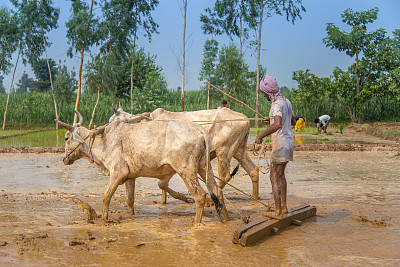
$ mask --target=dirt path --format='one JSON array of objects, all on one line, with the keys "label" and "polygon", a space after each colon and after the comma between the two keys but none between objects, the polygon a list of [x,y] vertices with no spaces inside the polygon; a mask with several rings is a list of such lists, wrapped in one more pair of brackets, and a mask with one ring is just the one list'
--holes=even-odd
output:
[{"label": "dirt path", "polygon": [[[288,165],[287,174],[289,185],[289,208],[305,203],[317,206],[317,216],[298,227],[293,227],[253,247],[243,248],[231,242],[233,231],[242,225],[239,214],[227,203],[232,220],[225,224],[219,222],[213,207],[206,207],[201,225],[192,226],[195,210],[194,205],[170,199],[167,205],[160,205],[160,192],[155,179],[140,178],[137,183],[135,208],[137,213],[133,219],[129,217],[125,199],[124,187],[120,186],[112,199],[110,216],[116,223],[104,225],[100,219],[88,224],[87,216],[72,199],[77,198],[89,204],[100,214],[101,200],[108,178],[99,174],[95,166],[81,160],[70,166],[63,166],[61,154],[0,154],[0,265],[9,266],[68,265],[72,266],[93,265],[194,265],[199,266],[218,265],[255,265],[290,266],[294,265],[329,266],[400,266],[400,196],[400,156],[394,151],[349,151],[345,152],[297,151],[293,162]],[[254,220],[264,211],[262,206],[226,187],[223,192],[241,214]],[[261,174],[261,200],[272,205],[271,188],[266,174]],[[251,193],[250,178],[240,169],[232,184]],[[171,187],[183,193],[188,192],[177,176],[171,180]],[[266,167],[266,162],[262,160],[261,165]]]}]

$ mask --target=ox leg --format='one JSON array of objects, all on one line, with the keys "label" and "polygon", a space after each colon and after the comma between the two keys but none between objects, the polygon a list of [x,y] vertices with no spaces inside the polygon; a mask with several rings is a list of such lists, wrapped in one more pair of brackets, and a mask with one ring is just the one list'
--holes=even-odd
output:
[{"label": "ox leg", "polygon": [[235,153],[234,158],[239,161],[244,170],[248,173],[250,177],[252,182],[252,186],[253,190],[252,197],[253,200],[257,200],[259,197],[259,169],[253,162],[250,158],[247,152],[248,151],[241,151],[242,153],[239,152]]},{"label": "ox leg", "polygon": [[[163,189],[162,192],[161,200],[161,204],[166,204],[167,202],[167,191]],[[159,184],[160,189],[162,189],[160,186]]]},{"label": "ox leg", "polygon": [[[230,218],[225,205],[224,200],[222,189],[219,185],[218,187],[214,177],[214,174],[211,167],[211,163],[209,163],[209,167],[207,179],[206,176],[206,170],[202,169],[199,170],[199,173],[205,182],[206,180],[206,186],[211,196],[212,195],[213,195],[217,197],[220,205],[222,206],[221,209],[225,221],[229,221],[231,219]],[[214,201],[216,199],[212,197],[211,197]],[[217,205],[216,203],[216,208],[218,213]]]},{"label": "ox leg", "polygon": [[219,179],[217,183],[220,188],[223,189],[225,186],[228,181],[229,183],[230,177],[230,161],[225,158],[218,157],[218,173]]},{"label": "ox leg", "polygon": [[114,167],[110,174],[110,179],[103,197],[103,208],[102,217],[104,221],[104,222],[108,222],[108,214],[110,201],[118,186],[124,182],[124,180],[128,174],[128,169],[125,167]]},{"label": "ox leg", "polygon": [[135,179],[128,179],[125,183],[127,198],[128,199],[126,199],[129,210],[129,213],[132,217],[134,214],[134,208],[135,190]]},{"label": "ox leg", "polygon": [[170,194],[173,198],[181,200],[188,203],[193,203],[193,200],[190,199],[185,196],[185,195],[175,191],[168,187],[168,183],[162,180],[159,180],[158,184],[159,188],[163,190],[163,192],[166,192]]},{"label": "ox leg", "polygon": [[196,205],[196,214],[194,222],[196,224],[200,223],[202,218],[204,208],[205,204],[206,194],[199,183],[198,179],[196,174],[183,174],[179,173],[180,177],[181,176],[184,181],[186,186],[193,197]]}]

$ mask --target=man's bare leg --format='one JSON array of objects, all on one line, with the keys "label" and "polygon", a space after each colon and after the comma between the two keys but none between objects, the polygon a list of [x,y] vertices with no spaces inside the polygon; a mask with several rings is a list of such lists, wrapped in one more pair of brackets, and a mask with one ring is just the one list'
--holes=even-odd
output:
[{"label": "man's bare leg", "polygon": [[[270,178],[275,205],[275,212],[269,212],[265,213],[266,216],[277,219],[282,219],[284,213],[287,213],[286,198],[286,191],[287,185],[286,180],[284,175],[284,171],[287,163],[282,164],[278,164],[272,163],[270,171]],[[282,194],[285,196],[282,198]]]}]

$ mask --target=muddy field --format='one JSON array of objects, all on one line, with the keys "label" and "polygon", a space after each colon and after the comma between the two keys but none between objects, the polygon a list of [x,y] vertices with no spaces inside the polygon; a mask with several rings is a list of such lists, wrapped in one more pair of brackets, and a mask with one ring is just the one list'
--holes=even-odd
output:
[{"label": "muddy field", "polygon": [[[227,186],[223,192],[231,203],[226,204],[232,220],[226,224],[220,223],[213,207],[206,207],[201,225],[193,226],[192,221],[195,214],[195,205],[169,198],[166,205],[159,204],[161,195],[156,179],[141,178],[137,180],[134,218],[129,217],[125,197],[124,185],[119,187],[112,200],[110,216],[114,223],[104,224],[99,218],[90,223],[80,201],[87,203],[101,214],[102,197],[108,178],[99,174],[95,166],[81,160],[70,166],[63,166],[61,153],[0,153],[0,265],[9,266],[68,265],[76,266],[99,265],[182,265],[187,266],[226,265],[317,266],[400,266],[400,175],[400,153],[397,142],[349,131],[342,135],[329,136],[330,144],[309,144],[297,145],[294,160],[287,167],[289,208],[305,203],[317,206],[317,216],[306,221],[300,226],[293,226],[253,247],[242,247],[231,242],[233,232],[243,224],[239,214],[255,219],[263,213],[266,208]],[[273,204],[268,175],[261,173],[260,182],[261,201],[269,205]],[[241,168],[231,184],[247,192],[252,192],[250,179]],[[171,180],[171,187],[188,195],[187,190],[178,176]],[[260,160],[260,166],[266,167],[266,160]]]}]

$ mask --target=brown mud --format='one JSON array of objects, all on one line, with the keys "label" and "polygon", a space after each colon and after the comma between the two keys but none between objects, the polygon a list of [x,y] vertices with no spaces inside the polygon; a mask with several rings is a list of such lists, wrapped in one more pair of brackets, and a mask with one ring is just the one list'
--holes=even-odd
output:
[{"label": "brown mud", "polygon": [[[376,149],[337,151],[324,150],[295,151],[294,160],[288,164],[286,175],[288,182],[288,208],[304,204],[317,206],[317,216],[306,221],[300,226],[293,226],[253,247],[242,247],[231,242],[234,231],[243,224],[240,216],[256,219],[265,211],[265,207],[249,199],[226,185],[224,194],[231,204],[225,201],[232,220],[224,224],[220,222],[213,206],[205,208],[202,224],[192,225],[196,205],[169,198],[166,205],[160,205],[161,192],[158,188],[156,179],[138,178],[136,187],[135,216],[129,217],[124,186],[118,188],[111,202],[109,215],[113,222],[105,225],[99,217],[88,221],[87,204],[101,215],[102,196],[109,177],[100,175],[95,166],[82,159],[69,166],[63,165],[61,153],[24,154],[18,153],[0,154],[0,266],[22,266],[67,265],[72,266],[105,265],[139,266],[148,265],[190,265],[201,266],[218,265],[323,266],[400,266],[400,254],[400,168],[398,151]],[[260,200],[269,205],[273,204],[268,174],[260,173]],[[251,193],[250,177],[240,168],[231,185]],[[180,177],[174,177],[170,184],[171,188],[190,196]],[[385,147],[396,147],[397,143],[387,143],[383,140],[375,144]],[[264,173],[267,165],[264,159],[260,163]],[[216,171],[216,161],[212,166]]]}]

